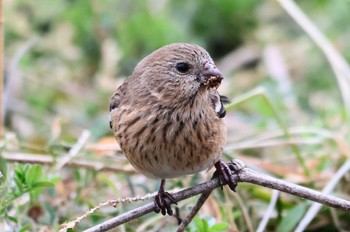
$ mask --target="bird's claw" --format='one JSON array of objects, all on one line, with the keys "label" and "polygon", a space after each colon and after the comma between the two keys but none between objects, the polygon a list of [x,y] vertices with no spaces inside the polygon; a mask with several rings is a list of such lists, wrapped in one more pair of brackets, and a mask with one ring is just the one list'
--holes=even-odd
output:
[{"label": "bird's claw", "polygon": [[245,168],[245,164],[243,163],[244,162],[238,159],[234,159],[229,162],[228,163],[229,168],[230,166],[230,170],[233,170],[235,174],[238,174],[241,170]]},{"label": "bird's claw", "polygon": [[215,164],[216,171],[214,173],[213,177],[215,177],[219,176],[219,179],[222,185],[227,184],[231,190],[235,192],[236,191],[237,183],[234,178],[233,174],[238,174],[240,170],[241,170],[245,167],[244,163],[241,160],[235,159],[226,164],[226,163],[221,160],[217,161]]},{"label": "bird's claw", "polygon": [[171,208],[171,204],[177,204],[176,200],[173,197],[170,193],[163,191],[160,190],[157,195],[156,195],[154,200],[156,208],[155,207],[155,212],[157,213],[161,212],[163,216],[164,215],[168,214],[169,216],[173,215],[173,211]]}]

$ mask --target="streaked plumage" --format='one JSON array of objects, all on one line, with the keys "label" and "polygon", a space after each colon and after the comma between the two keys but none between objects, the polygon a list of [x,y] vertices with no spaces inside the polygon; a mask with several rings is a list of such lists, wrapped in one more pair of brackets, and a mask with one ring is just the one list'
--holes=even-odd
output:
[{"label": "streaked plumage", "polygon": [[177,43],[160,48],[141,60],[132,73],[117,90],[110,100],[111,126],[117,141],[129,162],[141,173],[152,178],[158,178],[162,180],[158,194],[155,198],[156,212],[161,211],[163,215],[173,213],[171,208],[164,198],[168,198],[170,203],[176,203],[170,194],[164,191],[165,179],[196,173],[215,166],[218,172],[223,174],[231,189],[235,189],[236,184],[229,176],[228,169],[220,159],[226,136],[225,126],[222,119],[226,113],[222,103],[228,101],[226,97],[220,96],[217,90],[223,78],[210,56],[203,48],[192,44]]},{"label": "streaked plumage", "polygon": [[[176,177],[201,171],[211,167],[219,160],[225,140],[225,127],[221,118],[226,114],[221,101],[220,96],[216,89],[221,80],[213,86],[207,83],[209,78],[221,74],[215,67],[211,58],[205,50],[196,45],[184,44],[171,44],[157,50],[141,60],[130,77],[126,79],[113,96],[110,103],[111,123],[116,139],[128,160],[139,172],[149,177],[162,179]],[[188,63],[191,67],[188,72],[182,73],[176,69],[179,63]]]}]

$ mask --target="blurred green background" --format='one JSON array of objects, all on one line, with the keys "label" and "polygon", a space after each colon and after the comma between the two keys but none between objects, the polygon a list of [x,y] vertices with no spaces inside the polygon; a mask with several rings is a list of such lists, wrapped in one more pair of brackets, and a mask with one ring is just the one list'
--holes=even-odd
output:
[{"label": "blurred green background", "polygon": [[[6,175],[0,180],[0,228],[4,231],[56,231],[63,222],[72,220],[100,202],[120,197],[143,195],[157,190],[158,182],[136,174],[130,174],[131,168],[118,150],[109,127],[108,111],[109,97],[130,73],[139,60],[154,50],[166,44],[177,42],[195,43],[207,49],[226,77],[219,91],[234,100],[256,92],[265,93],[231,108],[225,120],[228,128],[228,138],[224,159],[237,157],[253,168],[287,180],[321,190],[349,156],[350,129],[342,94],[331,66],[319,48],[276,1],[239,0],[177,1],[136,0],[126,1],[117,0],[93,1],[76,0],[46,1],[5,0],[4,5],[5,31],[5,83],[4,102],[6,134],[2,144],[1,172]],[[254,231],[260,223],[271,197],[271,190],[247,184],[240,184],[235,195],[225,189],[216,191],[187,231]],[[349,63],[350,57],[349,1],[295,1]],[[14,163],[11,158],[19,154],[41,155],[58,161],[65,157],[85,129],[90,132],[90,138],[74,159],[93,163],[97,161],[120,171],[100,171],[82,167],[76,168],[67,167],[56,169],[51,166],[37,166]],[[292,231],[311,203],[282,193],[265,231]],[[350,215],[324,207],[310,225],[307,231],[337,231],[350,228]],[[176,219],[151,214],[121,227],[121,231],[159,230],[162,226],[174,231]],[[138,205],[132,204],[104,208],[80,222],[76,231],[88,228]],[[169,181],[167,189],[187,187],[211,178],[209,173]],[[349,178],[343,178],[332,193],[349,199]],[[186,215],[195,200],[179,203],[182,216]],[[349,85],[342,90],[350,90]]]}]

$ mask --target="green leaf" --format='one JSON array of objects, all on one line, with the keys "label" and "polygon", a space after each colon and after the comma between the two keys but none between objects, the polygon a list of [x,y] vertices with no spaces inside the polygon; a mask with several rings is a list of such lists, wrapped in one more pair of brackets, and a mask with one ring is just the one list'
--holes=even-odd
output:
[{"label": "green leaf", "polygon": [[42,192],[42,188],[40,187],[36,187],[32,186],[34,187],[30,189],[29,192],[30,200],[31,202],[36,201],[36,200],[38,197]]},{"label": "green leaf", "polygon": [[224,231],[230,226],[226,223],[220,223],[213,225],[210,229],[209,231],[218,232]]},{"label": "green leaf", "polygon": [[19,223],[18,222],[16,217],[14,217],[7,215],[7,218],[11,221],[15,223]]},{"label": "green leaf", "polygon": [[37,182],[36,182],[31,186],[35,188],[38,187],[53,187],[54,185],[55,184],[49,181],[39,181]]},{"label": "green leaf", "polygon": [[194,220],[193,220],[196,226],[198,231],[201,232],[205,232],[203,222],[202,222],[203,220],[201,218],[197,217],[195,217]]},{"label": "green leaf", "polygon": [[20,168],[23,174],[27,173],[31,166],[29,165],[31,164],[27,164],[23,165],[20,165]]},{"label": "green leaf", "polygon": [[19,177],[17,175],[16,177],[15,175],[14,180],[16,184],[16,186],[19,192],[23,192],[23,184]]},{"label": "green leaf", "polygon": [[24,174],[22,168],[20,168],[21,166],[18,167],[18,168],[14,170],[15,174],[16,174],[15,177],[16,178],[17,178],[20,183],[25,183],[25,179]]},{"label": "green leaf", "polygon": [[54,184],[55,184],[62,180],[62,178],[57,176],[53,176],[53,177],[48,178],[48,182],[50,182]]},{"label": "green leaf", "polygon": [[18,231],[21,232],[30,231],[30,229],[31,225],[29,224],[28,224],[24,226]]},{"label": "green leaf", "polygon": [[278,226],[277,231],[282,232],[288,232],[293,230],[293,229],[303,216],[305,212],[306,208],[306,204],[303,203],[296,206],[289,211]]},{"label": "green leaf", "polygon": [[40,180],[42,176],[42,167],[39,165],[33,165],[26,174],[26,178],[25,178],[27,186],[29,187],[33,186],[36,182],[40,181]]},{"label": "green leaf", "polygon": [[207,220],[206,219],[202,219],[202,221],[204,229],[205,232],[209,232],[209,225]]},{"label": "green leaf", "polygon": [[[7,173],[7,163],[5,159],[0,155],[0,174],[1,172],[0,178],[0,182],[4,181],[6,179]],[[1,176],[2,174],[2,178]]]}]

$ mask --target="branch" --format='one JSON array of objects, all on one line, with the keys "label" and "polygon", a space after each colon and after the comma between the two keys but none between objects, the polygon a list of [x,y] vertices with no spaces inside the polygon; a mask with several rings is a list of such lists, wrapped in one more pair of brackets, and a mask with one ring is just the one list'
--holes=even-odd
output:
[{"label": "branch", "polygon": [[55,170],[59,170],[60,169],[68,163],[71,159],[75,157],[84,146],[90,135],[90,133],[88,130],[84,130],[76,143],[69,151],[68,153],[58,160],[54,168]]},{"label": "branch", "polygon": [[194,206],[191,211],[184,220],[183,219],[181,223],[178,227],[176,232],[181,232],[185,231],[186,227],[188,226],[195,216],[199,211],[202,206],[203,206],[205,202],[209,197],[212,191],[213,190],[209,190],[201,194],[201,195],[198,200]]},{"label": "branch", "polygon": [[[135,174],[137,173],[133,168],[128,168],[118,167],[116,163],[112,162],[111,164],[105,164],[104,162],[96,160],[92,161],[82,160],[84,159],[78,159],[74,158],[74,159],[68,161],[65,166],[75,168],[81,168],[92,169],[100,171],[121,172],[127,174]],[[51,165],[55,164],[55,159],[51,155],[45,154],[20,153],[6,153],[2,153],[2,157],[9,162],[28,163],[32,163],[46,165]]]},{"label": "branch", "polygon": [[[314,190],[284,181],[279,179],[256,172],[248,168],[244,168],[237,173],[239,174],[232,174],[236,182],[246,182],[281,191],[326,205],[335,208],[350,212],[350,202],[336,197],[327,195],[315,190]],[[111,219],[93,227],[84,232],[98,232],[107,231],[129,221],[154,211],[155,207],[154,203],[152,202]],[[178,202],[202,193],[211,191],[216,188],[221,186],[220,181],[216,178],[206,182],[173,194],[173,198]],[[64,228],[59,231],[65,231],[69,228]]]}]

